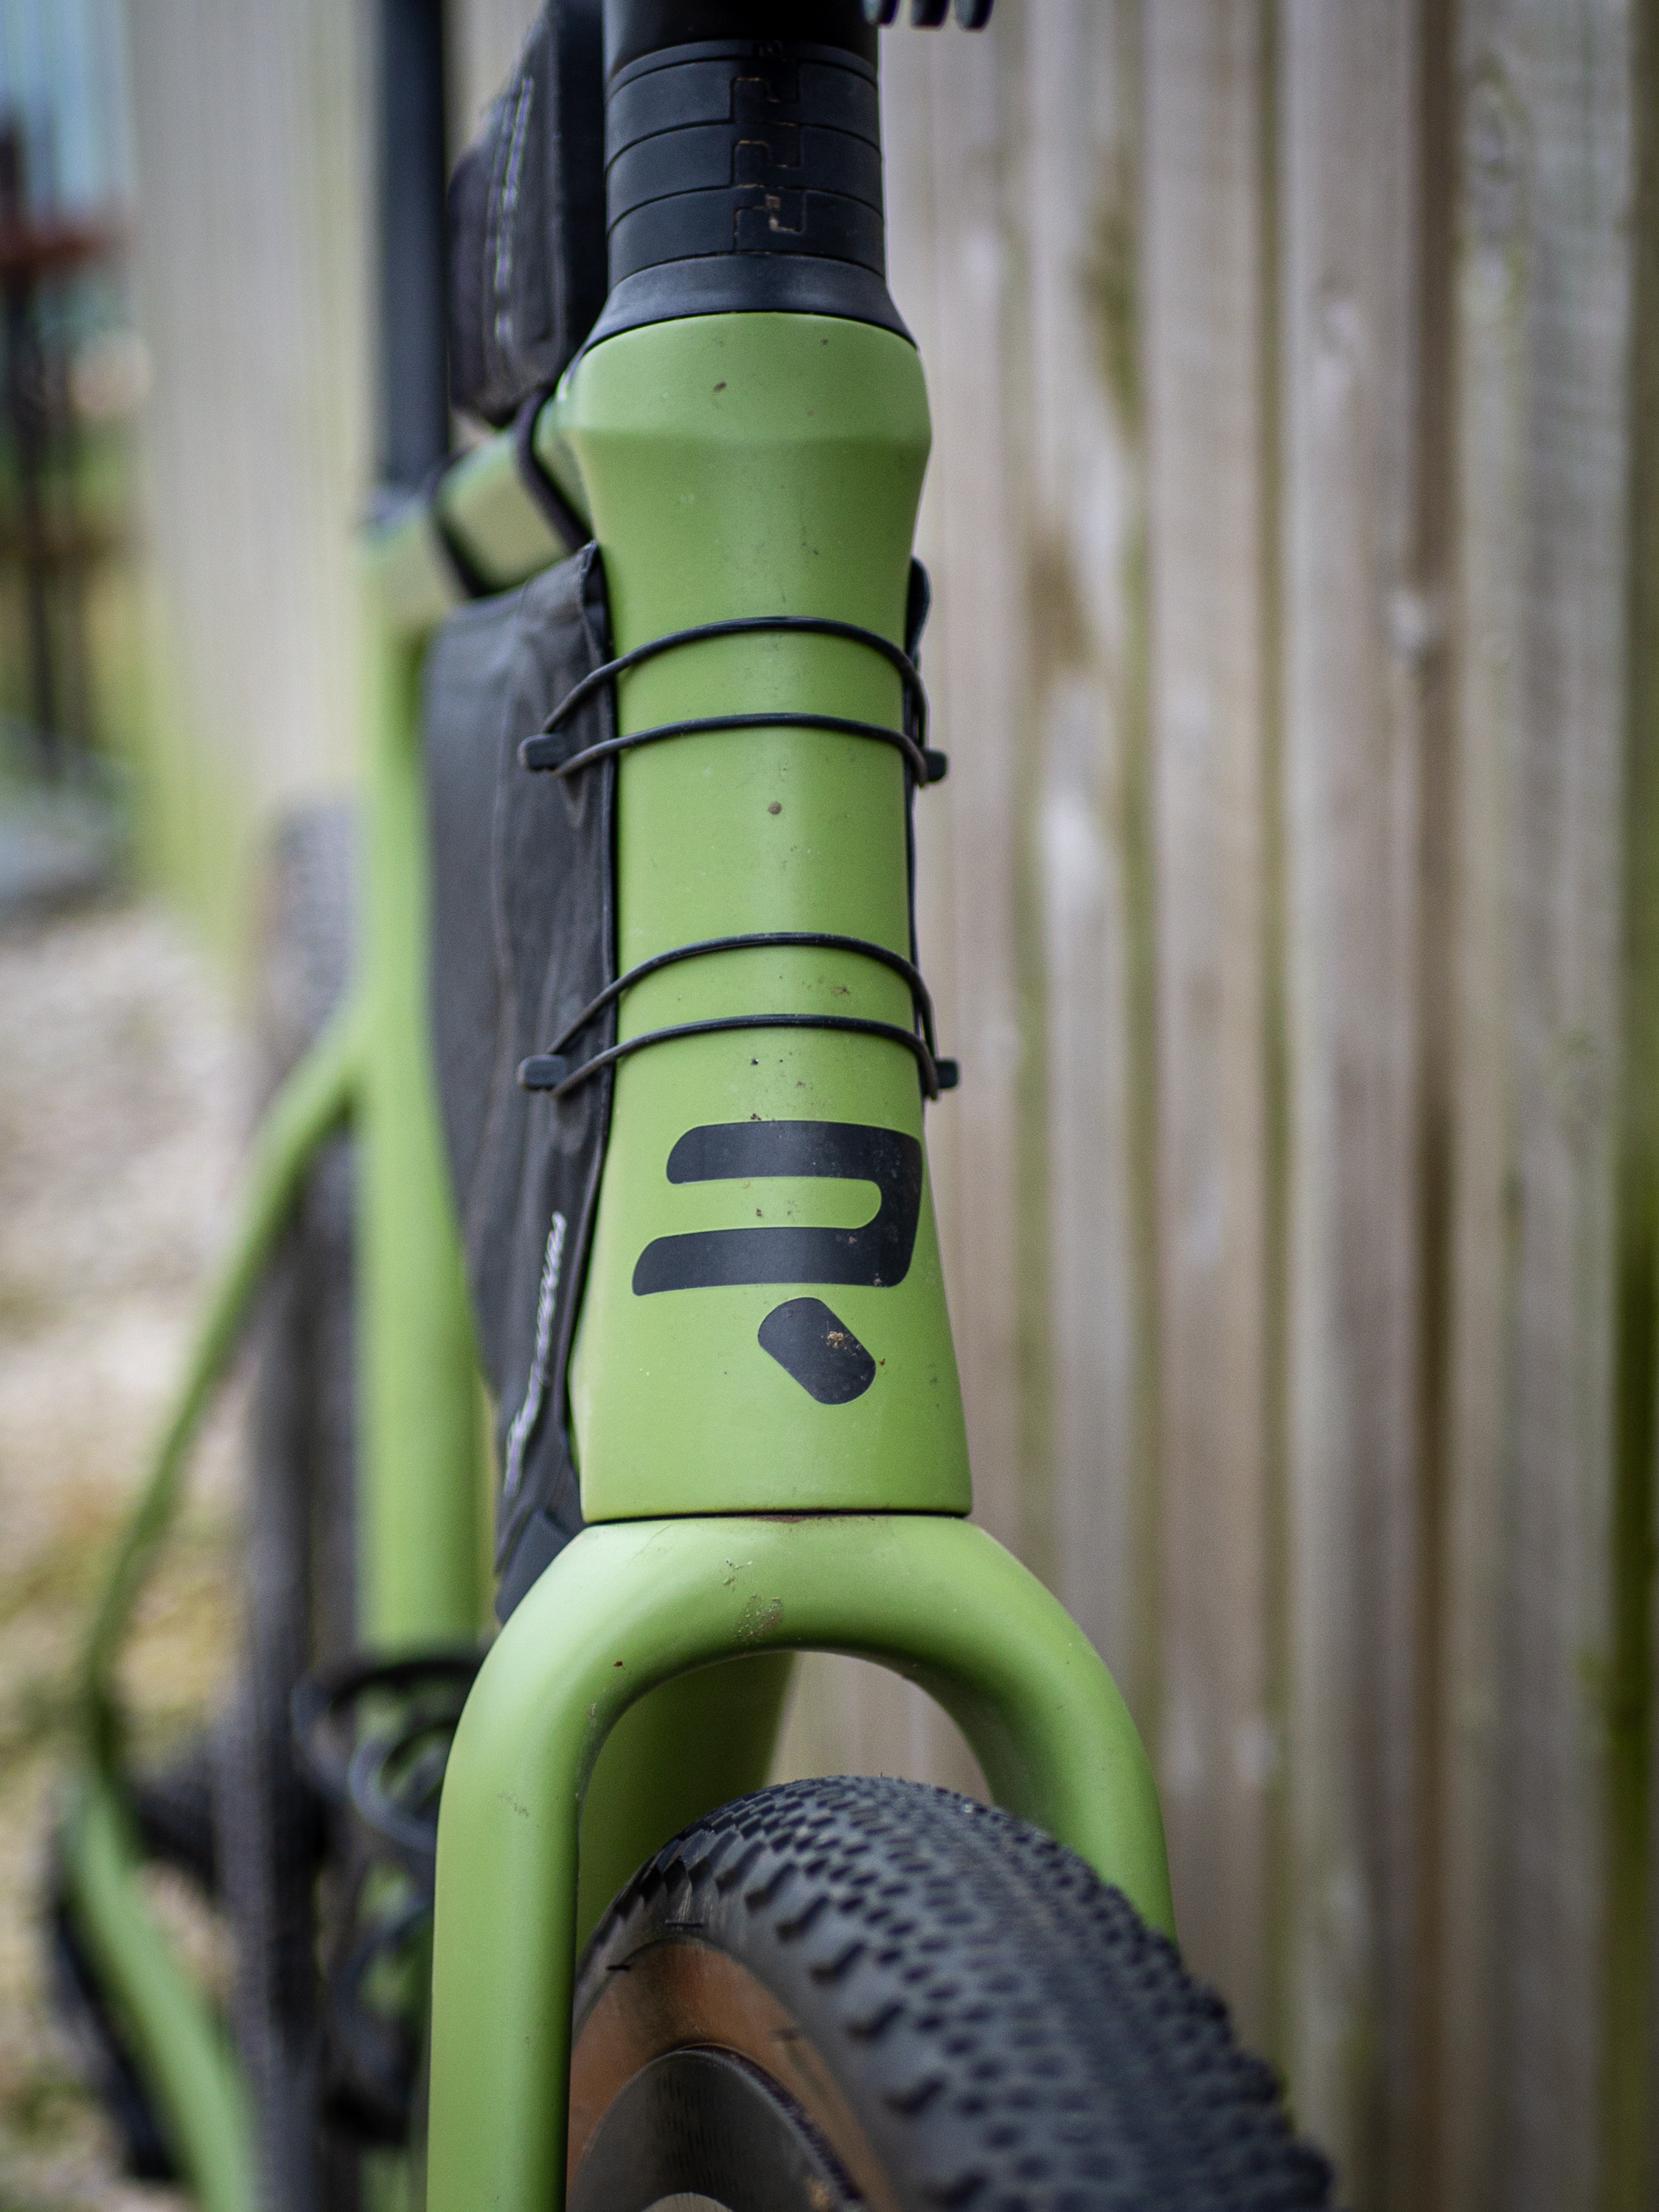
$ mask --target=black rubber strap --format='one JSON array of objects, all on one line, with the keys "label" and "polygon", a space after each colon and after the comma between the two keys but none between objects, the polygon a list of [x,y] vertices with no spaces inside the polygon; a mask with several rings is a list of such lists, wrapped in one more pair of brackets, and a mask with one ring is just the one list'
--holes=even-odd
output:
[{"label": "black rubber strap", "polygon": [[550,386],[535,392],[520,409],[514,422],[514,450],[520,478],[546,520],[572,554],[588,543],[592,534],[568,502],[559,485],[544,465],[535,447],[536,424],[542,409],[550,395]]},{"label": "black rubber strap", "polygon": [[923,785],[942,781],[949,767],[945,754],[920,746],[908,732],[883,725],[841,717],[800,712],[776,710],[697,718],[658,726],[598,743],[561,759],[556,734],[549,732],[522,741],[518,751],[521,765],[532,770],[550,769],[556,776],[567,776],[601,759],[666,738],[720,731],[779,726],[816,728],[888,743],[903,753],[915,781]]},{"label": "black rubber strap", "polygon": [[646,976],[687,958],[738,950],[783,946],[807,946],[848,951],[879,962],[903,978],[909,988],[928,1051],[936,1053],[933,1003],[919,969],[906,957],[878,943],[835,933],[807,932],[770,932],[728,936],[691,943],[668,950],[640,963],[606,987],[554,1038],[544,1058],[559,1055],[611,1003]]},{"label": "black rubber strap", "polygon": [[564,1097],[605,1067],[648,1047],[693,1036],[742,1030],[799,1028],[874,1036],[902,1046],[916,1058],[926,1094],[931,1099],[956,1086],[959,1073],[953,1060],[937,1060],[922,1037],[895,1024],[851,1016],[778,1013],[711,1018],[661,1029],[622,1042],[572,1068],[562,1057],[554,1054],[535,1055],[520,1064],[517,1079],[526,1090],[550,1091],[556,1099]]},{"label": "black rubber strap", "polygon": [[855,624],[826,617],[757,616],[732,618],[698,625],[652,640],[600,665],[578,682],[552,711],[542,726],[542,735],[552,732],[586,699],[620,674],[666,652],[708,639],[745,634],[791,632],[836,637],[863,645],[884,656],[901,676],[914,723],[913,737],[919,746],[926,744],[927,698],[917,667],[903,649],[880,634]]},{"label": "black rubber strap", "polygon": [[[569,690],[519,751],[524,766],[562,774],[640,744],[701,732],[774,726],[816,727],[888,743],[901,749],[917,782],[937,781],[945,774],[945,760],[926,748],[927,700],[919,672],[909,653],[878,632],[827,617],[756,616],[710,622],[651,640],[592,670]],[[621,674],[670,650],[712,638],[768,632],[810,634],[844,639],[877,651],[897,671],[905,690],[905,728],[780,709],[691,719],[603,741],[562,761],[547,741],[580,705]],[[914,964],[906,961],[902,969],[925,1007],[922,1035],[891,1024],[848,1016],[779,1013],[712,1018],[657,1030],[618,1043],[573,1067],[556,1048],[525,1060],[517,1073],[521,1086],[563,1097],[596,1073],[647,1047],[692,1036],[749,1030],[802,1028],[875,1036],[903,1046],[916,1059],[925,1094],[933,1099],[958,1082],[957,1064],[935,1056],[930,1004]],[[833,943],[892,963],[899,957],[866,942],[808,934],[775,933],[733,940],[710,940],[659,956],[609,987],[556,1041],[563,1044],[633,981],[653,968],[695,953],[765,943]]]}]

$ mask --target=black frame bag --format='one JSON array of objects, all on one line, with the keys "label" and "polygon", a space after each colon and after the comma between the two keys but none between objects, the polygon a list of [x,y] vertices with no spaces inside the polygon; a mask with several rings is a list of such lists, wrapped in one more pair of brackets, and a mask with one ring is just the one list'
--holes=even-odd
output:
[{"label": "black frame bag", "polygon": [[[592,545],[518,590],[461,607],[438,629],[426,661],[422,711],[431,859],[430,1001],[441,1103],[483,1364],[497,1409],[499,1616],[503,1619],[582,1522],[569,1440],[566,1375],[609,1127],[613,1071],[605,1067],[563,1099],[520,1088],[517,1070],[614,980],[614,756],[594,762],[572,778],[526,773],[517,749],[576,684],[607,659],[610,632],[601,556]],[[611,688],[603,685],[558,726],[562,754],[570,756],[614,735]],[[599,1053],[616,1041],[614,1003],[583,1030],[590,1050]]]},{"label": "black frame bag", "polygon": [[600,0],[554,0],[537,20],[513,78],[489,109],[481,132],[456,165],[450,185],[450,389],[454,407],[497,427],[508,422],[533,392],[550,388],[591,331],[605,301],[606,278],[603,36]]}]

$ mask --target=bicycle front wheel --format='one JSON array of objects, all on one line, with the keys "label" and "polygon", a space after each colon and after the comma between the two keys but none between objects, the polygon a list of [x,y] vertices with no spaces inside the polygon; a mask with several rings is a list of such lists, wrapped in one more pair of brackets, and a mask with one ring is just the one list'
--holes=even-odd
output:
[{"label": "bicycle front wheel", "polygon": [[837,2212],[860,2203],[882,2212],[957,2206],[1005,2212],[1295,2212],[1330,2203],[1329,2166],[1291,2133],[1273,2075],[1237,2046],[1222,2002],[1186,1975],[1175,1948],[1070,1851],[1006,1814],[945,1791],[896,1781],[845,1777],[773,1787],[722,1808],[669,1844],[621,1893],[595,1935],[579,1975],[571,2081],[570,2212]]}]

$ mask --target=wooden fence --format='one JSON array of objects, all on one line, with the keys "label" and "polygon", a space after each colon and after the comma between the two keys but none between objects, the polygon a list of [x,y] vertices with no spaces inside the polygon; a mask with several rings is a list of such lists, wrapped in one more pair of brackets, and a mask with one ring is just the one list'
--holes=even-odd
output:
[{"label": "wooden fence", "polygon": [[1363,2206],[1553,2208],[1650,2204],[1650,1737],[1659,943],[1655,13],[1593,0],[1007,1],[990,39],[894,39],[885,81],[895,288],[928,362],[939,441],[923,530],[939,607],[927,658],[953,775],[925,806],[923,942],[965,1070],[932,1136],[983,1517],[1049,1578],[1108,1654],[1157,1753],[1187,1948],[1285,2069]]},{"label": "wooden fence", "polygon": [[[983,1520],[1055,1586],[1109,1658],[1157,1754],[1187,1950],[1289,2073],[1302,2119],[1330,2146],[1365,2212],[1618,2212],[1652,2203],[1651,1569],[1659,1270],[1659,53],[1656,0],[1003,0],[989,35],[894,33],[885,52],[893,287],[927,360],[938,439],[922,531],[938,596],[924,657],[951,777],[921,803],[921,942],[964,1084],[933,1113],[932,1150]],[[807,1670],[785,1759],[968,1778],[949,1727],[886,1679],[829,1661]],[[493,74],[530,9],[474,0],[459,16],[464,67]],[[283,557],[314,572],[315,497]],[[309,0],[234,14],[325,21]],[[267,623],[312,623],[297,588]]]}]

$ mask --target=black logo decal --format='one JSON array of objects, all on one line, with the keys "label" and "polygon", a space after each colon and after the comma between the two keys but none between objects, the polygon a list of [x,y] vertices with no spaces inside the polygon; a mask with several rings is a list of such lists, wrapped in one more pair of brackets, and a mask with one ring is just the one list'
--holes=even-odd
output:
[{"label": "black logo decal", "polygon": [[876,1378],[877,1363],[856,1335],[824,1303],[813,1297],[799,1297],[779,1304],[763,1319],[758,1332],[758,1344],[819,1403],[831,1406],[848,1403],[866,1392]]},{"label": "black logo decal", "polygon": [[919,1141],[896,1130],[844,1122],[781,1121],[709,1125],[688,1130],[674,1145],[667,1164],[667,1180],[675,1183],[763,1177],[818,1177],[866,1181],[877,1186],[881,1201],[872,1219],[854,1229],[784,1225],[701,1231],[653,1240],[640,1255],[632,1286],[638,1296],[692,1288],[795,1282],[890,1287],[902,1281],[910,1264],[921,1207],[923,1157]]}]

